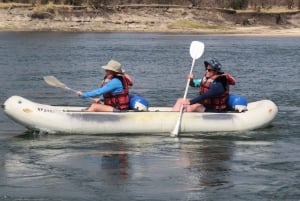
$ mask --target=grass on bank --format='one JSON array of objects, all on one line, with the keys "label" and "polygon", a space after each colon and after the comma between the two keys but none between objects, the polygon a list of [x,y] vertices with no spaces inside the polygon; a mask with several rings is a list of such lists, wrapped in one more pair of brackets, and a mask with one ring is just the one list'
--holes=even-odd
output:
[{"label": "grass on bank", "polygon": [[39,9],[43,10],[51,8],[64,8],[72,10],[72,8],[77,7],[75,6],[68,5],[62,4],[56,4],[49,2],[51,3],[46,4],[32,5],[34,4],[24,3],[0,3],[0,9],[4,9],[19,8],[32,8],[37,10]]},{"label": "grass on bank", "polygon": [[212,29],[219,30],[229,30],[230,28],[225,26],[213,25],[199,23],[194,21],[183,20],[179,20],[174,22],[173,22],[167,25],[169,26],[166,26],[170,29],[207,29],[214,30]]},{"label": "grass on bank", "polygon": [[288,9],[284,7],[272,7],[274,8],[265,9],[261,8],[253,9],[237,10],[235,11],[238,13],[267,13],[274,14],[287,13],[291,13],[300,12],[300,9]]},{"label": "grass on bank", "polygon": [[17,7],[32,7],[32,4],[18,3],[0,3],[0,9],[7,9]]}]

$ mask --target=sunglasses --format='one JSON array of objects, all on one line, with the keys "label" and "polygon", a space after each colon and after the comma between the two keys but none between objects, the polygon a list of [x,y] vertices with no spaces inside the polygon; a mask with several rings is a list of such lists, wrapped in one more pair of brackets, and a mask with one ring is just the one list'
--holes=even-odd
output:
[{"label": "sunglasses", "polygon": [[211,72],[215,70],[211,69],[206,68],[205,70],[209,72]]}]

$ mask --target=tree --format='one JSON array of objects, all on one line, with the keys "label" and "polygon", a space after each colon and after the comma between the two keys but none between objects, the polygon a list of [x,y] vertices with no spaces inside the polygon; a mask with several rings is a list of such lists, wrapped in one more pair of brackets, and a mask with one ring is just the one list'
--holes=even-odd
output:
[{"label": "tree", "polygon": [[287,0],[287,7],[288,9],[292,9],[294,6],[294,0]]},{"label": "tree", "polygon": [[190,0],[188,1],[192,3],[192,6],[195,6],[200,7],[202,3],[202,0]]},{"label": "tree", "polygon": [[248,6],[248,1],[246,0],[231,0],[230,7],[234,9],[246,9]]}]

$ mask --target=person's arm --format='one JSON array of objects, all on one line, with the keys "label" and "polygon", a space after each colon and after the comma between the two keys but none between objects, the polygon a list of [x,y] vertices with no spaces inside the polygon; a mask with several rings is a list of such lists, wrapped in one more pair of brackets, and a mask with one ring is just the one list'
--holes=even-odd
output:
[{"label": "person's arm", "polygon": [[82,93],[81,97],[82,96],[84,98],[92,97],[96,97],[109,92],[113,92],[118,93],[122,91],[123,90],[118,90],[118,88],[122,88],[122,84],[120,80],[116,78],[114,78],[105,85],[102,87],[97,89]]},{"label": "person's arm", "polygon": [[200,95],[195,98],[190,100],[190,105],[201,102],[202,101],[209,98],[213,98],[214,97],[222,94],[225,90],[225,89],[222,83],[220,82],[217,82],[213,83],[211,87],[207,92]]},{"label": "person's arm", "polygon": [[194,87],[200,87],[201,83],[201,79],[191,79],[189,85],[189,86]]},{"label": "person's arm", "polygon": [[194,79],[194,75],[193,74],[189,74],[188,77],[189,80],[190,78],[189,86],[194,87],[199,87],[201,83],[201,79]]},{"label": "person's arm", "polygon": [[192,80],[194,87],[200,87],[201,83],[201,80],[203,79],[194,79]]},{"label": "person's arm", "polygon": [[195,87],[194,79],[190,79],[189,86],[194,87]]}]

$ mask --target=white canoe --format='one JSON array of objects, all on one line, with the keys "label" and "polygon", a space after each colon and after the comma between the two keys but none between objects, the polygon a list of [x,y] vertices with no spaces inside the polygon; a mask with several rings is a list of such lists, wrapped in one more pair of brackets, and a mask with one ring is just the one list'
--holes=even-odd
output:
[{"label": "white canoe", "polygon": [[[12,96],[6,100],[2,106],[6,115],[18,123],[24,126],[30,130],[42,132],[55,133],[88,134],[135,133],[170,133],[173,129],[177,121],[179,113],[171,111],[171,107],[150,107],[148,112],[137,112],[133,111],[123,112],[82,112],[83,107],[58,106],[54,106],[36,103],[19,96]],[[183,113],[180,133],[203,132],[232,131],[252,130],[264,127],[270,124],[275,117],[278,111],[277,107],[271,100],[261,100],[254,102],[248,103],[247,111],[239,113],[232,112],[224,113],[205,113],[187,112]]]}]

